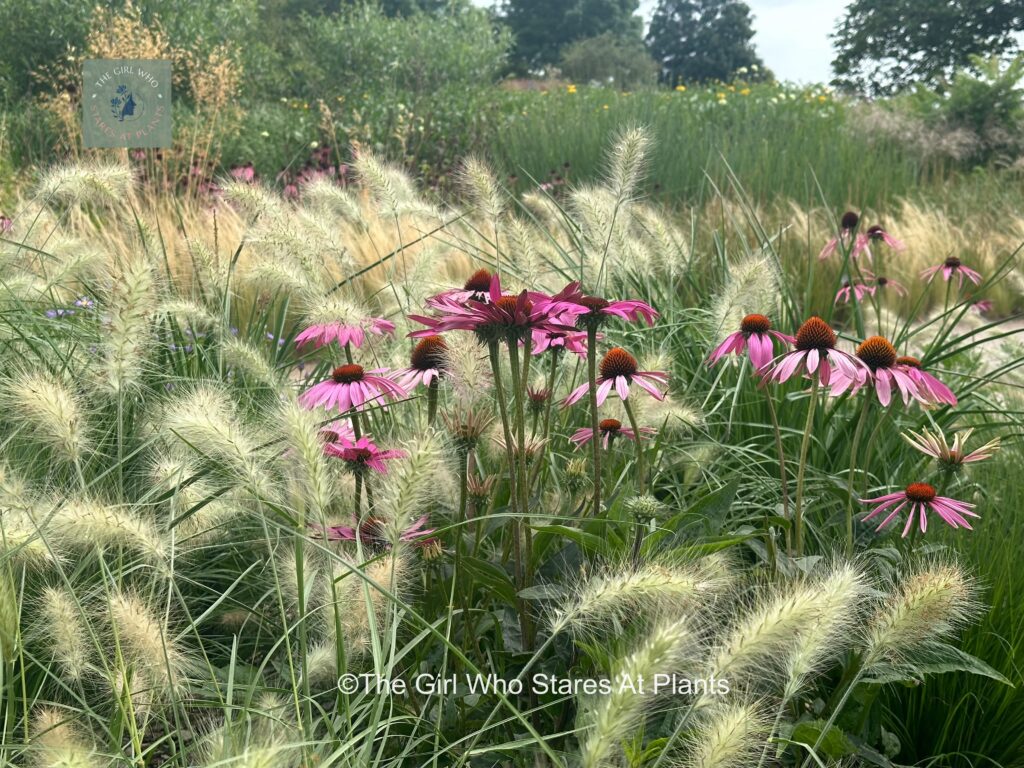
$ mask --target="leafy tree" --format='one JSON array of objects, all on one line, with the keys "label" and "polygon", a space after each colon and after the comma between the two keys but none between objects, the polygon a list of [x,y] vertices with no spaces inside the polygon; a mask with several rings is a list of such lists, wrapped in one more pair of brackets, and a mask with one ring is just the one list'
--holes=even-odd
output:
[{"label": "leafy tree", "polygon": [[522,73],[539,70],[558,62],[564,48],[572,42],[610,33],[620,37],[640,38],[642,31],[642,19],[636,14],[640,0],[505,0],[502,14],[515,39],[512,60],[513,68]]},{"label": "leafy tree", "polygon": [[874,95],[886,95],[916,82],[934,86],[948,80],[956,69],[970,65],[972,56],[1006,53],[1017,47],[1014,33],[1024,30],[1024,2],[1016,0],[853,0],[832,36],[838,53],[832,64],[835,75],[834,84],[845,89],[865,91]]},{"label": "leafy tree", "polygon": [[620,88],[632,88],[643,85],[653,85],[657,78],[658,67],[640,38],[622,38],[608,32],[601,35],[572,43],[563,52],[561,68],[564,75],[576,82],[609,82]]},{"label": "leafy tree", "polygon": [[646,40],[652,54],[661,67],[661,80],[671,83],[728,79],[741,67],[763,66],[750,41],[754,34],[749,6],[740,0],[660,0],[654,13]]}]

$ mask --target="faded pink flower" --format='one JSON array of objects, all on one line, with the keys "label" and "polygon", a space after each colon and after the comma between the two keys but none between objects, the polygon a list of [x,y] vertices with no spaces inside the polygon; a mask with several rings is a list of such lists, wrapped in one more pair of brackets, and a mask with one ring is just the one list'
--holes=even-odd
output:
[{"label": "faded pink flower", "polygon": [[296,336],[295,343],[299,346],[313,342],[317,348],[335,341],[342,348],[350,344],[356,348],[361,347],[365,340],[365,333],[369,332],[378,335],[394,334],[395,324],[381,317],[369,317],[357,323],[336,322],[312,325]]},{"label": "faded pink flower", "polygon": [[921,533],[927,532],[927,512],[932,511],[939,515],[941,519],[955,529],[960,527],[973,530],[966,517],[980,518],[972,511],[975,505],[949,498],[938,496],[934,487],[926,483],[911,483],[905,490],[871,499],[862,499],[861,503],[878,505],[862,519],[866,521],[890,509],[889,513],[875,530],[879,530],[896,518],[903,509],[909,506],[909,514],[902,534],[905,538],[913,526],[916,515]]},{"label": "faded pink flower", "polygon": [[391,377],[409,391],[419,384],[429,386],[433,380],[440,378],[446,367],[446,355],[447,345],[442,336],[435,335],[421,338],[414,348],[410,356],[410,366],[394,373]]},{"label": "faded pink flower", "polygon": [[382,474],[388,474],[388,469],[385,461],[408,457],[408,452],[397,449],[391,449],[383,450],[373,443],[369,435],[365,435],[354,441],[343,438],[325,445],[324,450],[326,455],[344,460],[353,472],[361,472],[368,468]]},{"label": "faded pink flower", "polygon": [[[630,428],[623,426],[619,419],[607,418],[599,422],[598,428],[601,438],[603,447],[607,450],[611,442],[617,437],[621,436],[633,441],[637,441],[637,434]],[[569,438],[577,447],[581,447],[593,438],[593,428],[587,427],[578,430]],[[639,427],[640,438],[653,436],[657,431],[649,427]]]},{"label": "faded pink flower", "polygon": [[955,276],[958,280],[958,287],[962,289],[965,276],[976,285],[981,284],[982,278],[980,273],[963,265],[961,261],[958,257],[950,256],[945,260],[943,264],[925,269],[921,273],[921,277],[929,282],[933,280],[937,273],[941,270],[944,280],[948,282]]},{"label": "faded pink flower", "polygon": [[852,284],[847,280],[837,292],[834,299],[834,304],[845,303],[851,300],[851,293],[859,303],[866,296],[875,294],[875,287],[862,282]]},{"label": "faded pink flower", "polygon": [[896,362],[896,368],[909,375],[917,386],[920,394],[931,404],[945,404],[956,407],[958,401],[951,389],[932,375],[923,370],[921,363],[918,359],[910,356],[900,356]]}]

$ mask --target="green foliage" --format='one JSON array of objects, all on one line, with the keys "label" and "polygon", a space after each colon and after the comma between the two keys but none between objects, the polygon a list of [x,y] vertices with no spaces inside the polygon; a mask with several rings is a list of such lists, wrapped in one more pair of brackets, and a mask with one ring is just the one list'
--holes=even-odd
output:
[{"label": "green foliage", "polygon": [[623,38],[610,33],[605,33],[596,37],[578,41],[568,46],[562,54],[561,69],[563,75],[576,82],[594,82],[614,86],[621,89],[633,89],[641,86],[652,85],[656,82],[658,68],[642,41],[637,38]]},{"label": "green foliage", "polygon": [[1018,46],[1014,34],[1024,29],[1024,7],[1016,0],[954,0],[938,3],[928,0],[853,0],[832,36],[838,54],[833,62],[834,83],[846,89],[861,91],[875,95],[890,94],[915,83],[933,87],[950,78],[956,69],[970,64],[972,56],[998,54],[1015,50]]},{"label": "green foliage", "polygon": [[741,0],[661,0],[655,10],[646,39],[648,45],[661,70],[661,79],[670,84],[700,82],[712,80],[730,81],[740,68],[762,67],[762,63],[750,41],[754,34],[749,6]]},{"label": "green foliage", "polygon": [[502,6],[502,19],[511,31],[515,42],[511,59],[512,69],[521,74],[540,71],[558,62],[565,47],[573,42],[609,33],[618,37],[639,37],[642,30],[642,19],[636,14],[639,7],[639,0],[505,0]]}]

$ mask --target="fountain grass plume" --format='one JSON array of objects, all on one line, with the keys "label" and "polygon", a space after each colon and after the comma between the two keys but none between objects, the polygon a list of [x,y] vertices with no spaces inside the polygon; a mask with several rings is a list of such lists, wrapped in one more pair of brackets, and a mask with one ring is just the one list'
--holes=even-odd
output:
[{"label": "fountain grass plume", "polygon": [[766,737],[770,735],[770,727],[762,708],[755,704],[735,702],[718,702],[703,711],[688,741],[685,757],[677,765],[681,768],[747,768],[756,764]]},{"label": "fountain grass plume", "polygon": [[124,267],[114,281],[106,304],[104,339],[101,349],[99,375],[101,386],[113,395],[137,388],[141,382],[148,341],[151,337],[150,323],[157,305],[157,286],[151,265],[143,258],[136,257]]},{"label": "fountain grass plume", "polygon": [[220,349],[226,363],[243,377],[246,385],[255,386],[276,390],[282,385],[282,375],[275,367],[263,349],[249,342],[234,336],[224,336],[220,342]]},{"label": "fountain grass plume", "polygon": [[207,329],[215,327],[221,320],[211,312],[209,308],[198,302],[187,299],[177,298],[170,298],[159,302],[154,313],[155,317],[173,321],[182,329]]},{"label": "fountain grass plume", "polygon": [[476,211],[491,222],[495,222],[503,216],[509,204],[509,196],[500,186],[492,168],[481,158],[471,155],[460,164],[457,175],[458,181]]},{"label": "fountain grass plume", "polygon": [[69,204],[115,204],[122,203],[134,188],[135,178],[131,168],[128,164],[94,161],[56,166],[44,174],[38,187],[38,195],[45,200],[54,200]]},{"label": "fountain grass plume", "polygon": [[634,125],[625,128],[617,135],[606,158],[607,166],[605,182],[609,190],[616,200],[620,202],[631,200],[636,196],[638,186],[645,176],[653,144],[653,140],[649,131],[645,128]]},{"label": "fountain grass plume", "polygon": [[624,680],[652,680],[656,674],[669,674],[680,671],[693,659],[698,643],[691,626],[693,622],[690,616],[658,622],[650,633],[642,638],[632,653],[619,661],[611,677],[612,687],[611,693],[597,697],[584,707],[577,725],[579,731],[581,768],[596,768],[619,765],[620,744],[634,734],[647,712],[651,699],[640,694],[630,686],[618,683]]},{"label": "fountain grass plume", "polygon": [[108,764],[107,760],[101,758],[80,730],[76,727],[68,714],[54,707],[40,707],[34,711],[32,719],[32,740],[27,753],[27,765],[33,768],[100,768]]},{"label": "fountain grass plume", "polygon": [[126,505],[107,504],[95,498],[82,497],[68,499],[58,502],[55,511],[47,524],[47,530],[54,538],[57,545],[69,549],[103,549],[120,547],[137,553],[153,564],[164,564],[167,556],[167,544],[153,523],[138,510]]},{"label": "fountain grass plume", "polygon": [[58,586],[47,586],[40,593],[36,617],[29,635],[43,645],[64,676],[73,681],[81,681],[89,670],[92,653],[84,617],[80,607],[66,588]]},{"label": "fountain grass plume", "polygon": [[18,431],[25,439],[36,441],[49,447],[55,457],[76,467],[92,449],[89,425],[85,415],[85,406],[79,394],[65,381],[45,371],[21,371],[3,383],[0,398],[6,408],[20,420],[23,428]]},{"label": "fountain grass plume", "polygon": [[289,450],[283,461],[286,470],[293,480],[297,493],[297,500],[304,511],[303,518],[310,522],[323,522],[331,506],[336,492],[327,459],[323,451],[323,441],[320,435],[320,420],[314,413],[302,407],[294,400],[289,399],[282,402],[277,411],[277,419]]},{"label": "fountain grass plume", "polygon": [[724,284],[711,300],[707,331],[709,338],[716,339],[739,328],[744,317],[752,313],[766,314],[774,320],[778,310],[780,287],[780,282],[776,266],[770,257],[759,255],[752,255],[730,265]]},{"label": "fountain grass plume", "polygon": [[266,692],[260,694],[244,712],[216,727],[202,738],[198,768],[297,768],[302,758],[302,735],[294,723],[292,705],[284,698],[272,693]]},{"label": "fountain grass plume", "polygon": [[0,662],[4,663],[13,662],[17,657],[20,640],[21,601],[12,570],[8,564],[0,564]]},{"label": "fountain grass plume", "polygon": [[361,231],[365,230],[367,226],[363,208],[359,199],[353,192],[340,186],[333,181],[318,178],[304,185],[304,201],[306,205],[325,214],[329,214],[339,217],[346,223]]},{"label": "fountain grass plume", "polygon": [[443,509],[451,506],[453,499],[457,498],[457,486],[451,461],[445,450],[441,436],[435,432],[428,432],[401,445],[408,453],[408,457],[400,461],[390,462],[388,474],[381,477],[375,493],[376,498],[374,516],[381,521],[385,536],[396,546],[400,538],[401,532],[408,528],[416,519],[434,509]]}]

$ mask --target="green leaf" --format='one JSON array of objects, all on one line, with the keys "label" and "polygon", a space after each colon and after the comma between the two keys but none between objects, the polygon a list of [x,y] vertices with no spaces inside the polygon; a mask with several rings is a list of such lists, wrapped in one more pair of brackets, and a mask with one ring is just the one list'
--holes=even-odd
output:
[{"label": "green leaf", "polygon": [[473,578],[491,590],[503,601],[509,605],[514,605],[516,601],[516,593],[515,586],[506,572],[493,564],[487,561],[472,557],[463,557],[461,561],[463,568],[471,574]]},{"label": "green leaf", "polygon": [[[821,740],[815,751],[834,759],[838,759],[856,752],[856,747],[842,730],[832,724]],[[791,737],[792,742],[802,743],[812,747],[818,740],[827,721],[819,720],[801,722],[794,727]]]},{"label": "green leaf", "polygon": [[1013,683],[1002,674],[982,660],[947,643],[934,642],[916,657],[911,667],[894,668],[879,670],[865,677],[865,681],[874,683],[919,682],[928,674],[941,674],[951,672],[965,672],[989,678],[1013,687]]},{"label": "green leaf", "polygon": [[596,535],[563,525],[546,525],[533,528],[538,532],[556,534],[568,539],[574,542],[587,552],[594,554],[605,555],[609,553],[609,547],[606,540]]}]

